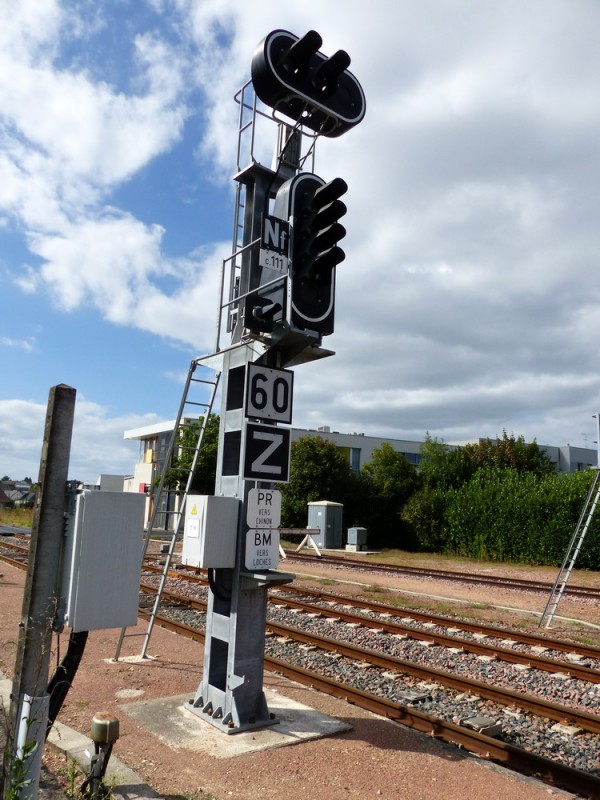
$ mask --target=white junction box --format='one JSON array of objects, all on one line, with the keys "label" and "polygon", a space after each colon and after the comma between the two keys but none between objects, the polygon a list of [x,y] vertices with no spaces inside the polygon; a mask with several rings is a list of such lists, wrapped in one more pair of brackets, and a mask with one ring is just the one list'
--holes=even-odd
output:
[{"label": "white junction box", "polygon": [[146,496],[138,493],[86,490],[76,495],[74,513],[68,515],[63,565],[61,596],[65,602],[63,622],[75,631],[125,627],[136,624],[137,620]]},{"label": "white junction box", "polygon": [[183,544],[181,560],[184,565],[205,568],[231,568],[235,566],[237,532],[239,518],[240,500],[235,497],[203,495],[189,495],[186,502]]}]

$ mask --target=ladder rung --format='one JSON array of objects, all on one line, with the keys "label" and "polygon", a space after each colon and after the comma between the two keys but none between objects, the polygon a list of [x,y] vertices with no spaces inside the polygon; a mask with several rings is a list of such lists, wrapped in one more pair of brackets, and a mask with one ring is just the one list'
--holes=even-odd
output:
[{"label": "ladder rung", "polygon": [[213,386],[216,386],[216,382],[204,379],[193,378],[189,379],[193,382],[200,383]]},{"label": "ladder rung", "polygon": [[[159,509],[160,499],[171,493],[182,499],[181,507],[190,493],[187,483],[184,488],[170,489],[165,486],[165,471],[159,485],[152,494],[154,507],[148,527],[145,531],[145,556],[151,536],[157,535],[170,540],[170,547],[166,556],[159,586],[154,592],[144,592],[149,600],[145,603],[152,608],[140,609],[137,615],[147,621],[148,626],[146,632],[126,633],[126,627],[122,629],[115,656],[118,661],[122,639],[131,636],[143,636],[145,640],[141,655],[145,655],[170,564],[176,542],[181,540],[181,524],[183,517],[183,510]],[[188,379],[167,453],[170,460],[177,449],[197,452],[201,449],[220,379],[220,372],[216,372],[214,380],[201,379],[193,377],[193,373],[198,364],[193,361],[188,374]],[[209,402],[192,401],[187,399],[192,382],[213,386]],[[177,445],[177,438],[183,428],[197,429],[197,443],[195,447]],[[183,412],[186,406],[198,407],[207,410],[202,423],[189,417],[187,422]],[[179,477],[177,482],[180,487],[191,474],[192,469],[172,468],[177,470]],[[164,522],[164,527],[155,527],[155,520]]]},{"label": "ladder rung", "polygon": [[173,534],[173,530],[169,529],[153,528],[150,532],[150,533],[161,534],[166,536],[168,534],[172,539]]}]

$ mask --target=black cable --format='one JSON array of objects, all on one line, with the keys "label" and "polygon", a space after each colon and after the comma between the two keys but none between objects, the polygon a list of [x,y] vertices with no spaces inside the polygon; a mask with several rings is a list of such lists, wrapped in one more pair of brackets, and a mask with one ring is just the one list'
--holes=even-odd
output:
[{"label": "black cable", "polygon": [[88,631],[72,632],[69,639],[67,650],[61,662],[57,667],[47,687],[47,693],[50,695],[46,739],[62,707],[75,676],[83,655],[88,636]]},{"label": "black cable", "polygon": [[217,569],[208,569],[208,575],[209,585],[211,590],[217,599],[224,603],[228,603],[231,599],[232,593],[231,588],[227,594],[227,592],[223,592],[220,585],[221,582],[217,581],[216,577]]}]

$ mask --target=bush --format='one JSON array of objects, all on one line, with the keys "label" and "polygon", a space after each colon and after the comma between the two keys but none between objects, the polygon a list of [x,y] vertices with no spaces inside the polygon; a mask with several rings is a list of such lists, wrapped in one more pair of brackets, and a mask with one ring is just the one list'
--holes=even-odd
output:
[{"label": "bush", "polygon": [[[514,469],[489,468],[477,471],[471,480],[454,493],[447,495],[441,535],[445,551],[465,556],[500,561],[524,561],[530,563],[560,565],[563,559],[581,512],[593,478],[592,471],[562,475],[552,474],[540,478],[532,473],[519,473]],[[576,563],[579,568],[600,568],[600,523],[595,518],[587,533]]]},{"label": "bush", "polygon": [[306,436],[293,443],[291,449],[289,483],[277,485],[282,494],[282,527],[306,527],[308,514],[307,503],[322,500],[342,503],[344,507],[344,525],[353,524],[360,503],[359,494],[359,482],[352,472],[346,453],[338,448],[331,442],[318,437]]}]

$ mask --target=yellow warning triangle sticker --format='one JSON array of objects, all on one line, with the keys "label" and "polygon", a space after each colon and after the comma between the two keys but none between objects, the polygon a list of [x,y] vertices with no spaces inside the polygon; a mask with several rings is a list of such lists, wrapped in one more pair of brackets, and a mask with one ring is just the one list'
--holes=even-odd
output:
[{"label": "yellow warning triangle sticker", "polygon": [[191,515],[197,515],[198,513],[197,508],[198,507],[194,504],[191,511]]}]

